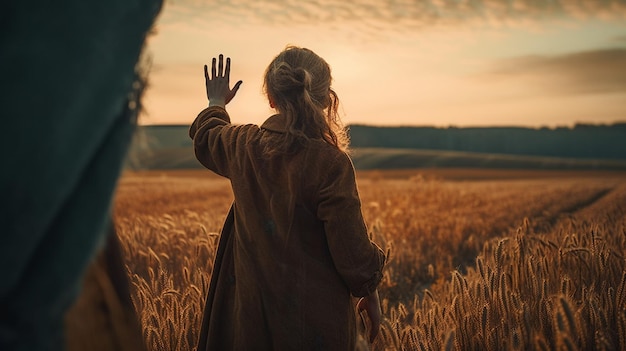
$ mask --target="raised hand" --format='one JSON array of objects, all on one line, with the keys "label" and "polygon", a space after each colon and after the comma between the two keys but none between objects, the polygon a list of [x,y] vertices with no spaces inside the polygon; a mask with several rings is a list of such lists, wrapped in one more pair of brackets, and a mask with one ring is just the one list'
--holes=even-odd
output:
[{"label": "raised hand", "polygon": [[219,65],[216,70],[216,58],[212,59],[211,77],[209,74],[207,65],[204,65],[205,82],[206,86],[207,97],[209,101],[209,106],[218,106],[225,107],[235,96],[242,82],[240,79],[231,90],[229,86],[230,68],[230,58],[227,58],[225,67],[224,69],[223,55],[219,54]]}]

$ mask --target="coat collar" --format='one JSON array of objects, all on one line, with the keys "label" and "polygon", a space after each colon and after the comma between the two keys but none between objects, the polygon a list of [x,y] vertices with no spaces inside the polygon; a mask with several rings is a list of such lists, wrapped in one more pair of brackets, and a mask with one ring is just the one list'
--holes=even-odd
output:
[{"label": "coat collar", "polygon": [[277,114],[268,118],[261,126],[261,128],[274,132],[283,133],[287,133],[286,119],[284,116]]}]

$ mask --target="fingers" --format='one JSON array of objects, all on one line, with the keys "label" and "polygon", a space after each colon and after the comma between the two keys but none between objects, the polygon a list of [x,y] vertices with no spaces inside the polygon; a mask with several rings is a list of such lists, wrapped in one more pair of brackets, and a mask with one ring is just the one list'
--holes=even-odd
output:
[{"label": "fingers", "polygon": [[211,74],[212,72],[211,79],[215,79],[216,77],[216,58],[213,58],[212,61],[212,69]]},{"label": "fingers", "polygon": [[219,57],[218,77],[223,77],[223,69],[224,67],[223,56],[221,53],[219,56]]},{"label": "fingers", "polygon": [[242,83],[242,82],[240,79],[235,85],[229,92],[226,99],[226,103],[228,103],[234,98]]},{"label": "fingers", "polygon": [[206,64],[204,66],[204,71],[205,81],[208,81],[210,79],[208,73],[208,68]]},{"label": "fingers", "polygon": [[205,79],[209,80],[210,79],[214,79],[218,77],[222,77],[229,78],[230,72],[230,58],[227,58],[226,63],[226,67],[224,68],[223,54],[219,54],[219,61],[215,58],[212,59],[211,75],[209,78],[207,67],[205,64]]},{"label": "fingers", "polygon": [[236,93],[239,89],[241,84],[243,83],[242,80],[239,80],[235,85],[232,90],[233,91],[233,95],[236,94]]},{"label": "fingers", "polygon": [[[226,61],[226,65],[224,75],[224,77],[228,79],[230,75],[230,58],[228,57]],[[222,55],[221,54],[220,57],[220,61],[222,57]]]}]

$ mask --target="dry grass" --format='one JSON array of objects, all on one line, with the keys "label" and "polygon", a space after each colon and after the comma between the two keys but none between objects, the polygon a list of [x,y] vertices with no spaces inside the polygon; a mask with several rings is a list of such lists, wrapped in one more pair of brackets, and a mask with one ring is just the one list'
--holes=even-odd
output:
[{"label": "dry grass", "polygon": [[[453,182],[405,171],[400,176],[398,172],[359,173],[359,185],[365,217],[375,241],[390,251],[390,258],[380,290],[385,318],[380,337],[373,347],[378,350],[403,350],[596,349],[626,349],[626,267],[623,254],[626,250],[626,184],[623,177],[599,177],[588,174],[583,177],[557,177]],[[116,226],[124,247],[130,276],[134,289],[133,300],[142,321],[145,339],[150,350],[190,350],[194,348],[220,227],[232,198],[227,181],[202,173],[126,174],[121,181],[115,207]]]}]

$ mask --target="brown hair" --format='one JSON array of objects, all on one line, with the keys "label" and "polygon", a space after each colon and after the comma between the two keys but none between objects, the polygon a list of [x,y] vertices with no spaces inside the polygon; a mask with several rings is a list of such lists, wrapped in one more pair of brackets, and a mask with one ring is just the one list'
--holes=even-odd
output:
[{"label": "brown hair", "polygon": [[339,100],[336,93],[331,89],[331,69],[327,62],[309,49],[289,46],[276,57],[266,69],[263,88],[265,92],[273,103],[278,112],[286,118],[286,127],[287,133],[283,139],[270,147],[269,154],[294,152],[304,145],[309,139],[321,139],[343,151],[347,151],[348,137],[339,117],[338,112]]}]

